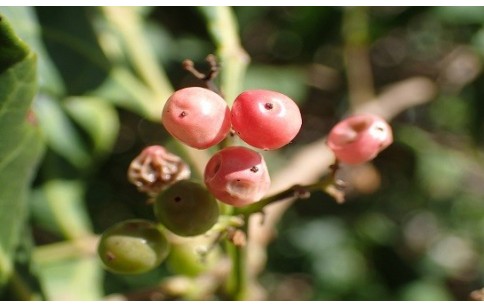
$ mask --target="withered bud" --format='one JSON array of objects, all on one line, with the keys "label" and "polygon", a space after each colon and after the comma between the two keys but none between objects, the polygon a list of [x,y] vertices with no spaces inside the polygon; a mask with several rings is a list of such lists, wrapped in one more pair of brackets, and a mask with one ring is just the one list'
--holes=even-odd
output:
[{"label": "withered bud", "polygon": [[227,235],[228,239],[236,246],[239,247],[244,247],[247,243],[247,238],[246,233],[239,229],[232,229],[231,231],[230,229]]},{"label": "withered bud", "polygon": [[155,196],[168,186],[177,181],[189,178],[191,173],[188,165],[178,156],[169,152],[164,147],[157,145],[153,145],[145,148],[131,163],[128,170],[128,180],[135,185],[140,192],[146,193],[150,196]]}]

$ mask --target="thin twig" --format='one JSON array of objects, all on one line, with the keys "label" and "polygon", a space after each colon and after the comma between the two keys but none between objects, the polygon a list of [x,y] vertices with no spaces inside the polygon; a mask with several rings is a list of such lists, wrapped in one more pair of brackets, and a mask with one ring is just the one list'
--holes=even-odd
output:
[{"label": "thin twig", "polygon": [[185,59],[182,63],[183,68],[189,72],[195,77],[200,80],[206,83],[207,88],[223,97],[223,94],[219,88],[215,85],[214,79],[219,75],[220,67],[217,61],[215,55],[209,54],[206,59],[210,66],[209,71],[205,73],[200,72],[195,66],[193,61],[189,59]]}]

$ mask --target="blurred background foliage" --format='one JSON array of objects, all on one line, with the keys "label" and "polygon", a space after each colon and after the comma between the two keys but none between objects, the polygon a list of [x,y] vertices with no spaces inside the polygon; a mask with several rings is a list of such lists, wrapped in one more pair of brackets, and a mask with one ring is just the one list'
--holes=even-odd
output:
[{"label": "blurred background foliage", "polygon": [[[416,76],[427,77],[435,83],[437,92],[428,103],[407,109],[392,120],[396,141],[371,164],[341,169],[341,175],[348,183],[347,201],[342,206],[323,193],[315,193],[309,199],[296,201],[279,222],[277,235],[268,248],[267,266],[259,278],[270,300],[467,300],[471,291],[484,287],[484,75],[482,69],[484,54],[484,7],[233,7],[232,11],[238,23],[241,44],[251,59],[242,88],[265,88],[281,91],[299,103],[304,119],[302,131],[293,144],[280,151],[268,153],[270,169],[275,170],[286,163],[291,154],[323,136],[352,106],[351,77],[361,64],[370,67],[370,74],[357,82],[378,94],[392,84]],[[123,10],[89,7],[0,7],[0,14],[8,19],[14,30],[37,54],[39,88],[33,107],[46,147],[28,199],[28,220],[20,232],[17,251],[10,256],[15,263],[15,272],[9,282],[2,286],[1,299],[93,300],[120,293],[127,294],[152,287],[173,272],[173,262],[147,274],[134,277],[117,276],[105,272],[90,249],[95,244],[95,236],[116,222],[133,217],[153,218],[144,198],[126,179],[126,170],[131,160],[147,145],[162,144],[175,151],[180,149],[169,137],[157,120],[162,103],[174,89],[200,84],[180,66],[187,57],[203,68],[205,57],[219,48],[210,26],[212,10],[189,7],[154,7]],[[0,213],[10,218],[0,228],[3,235],[11,224],[18,224],[13,214]],[[352,47],[359,51],[360,58],[351,58]]]}]

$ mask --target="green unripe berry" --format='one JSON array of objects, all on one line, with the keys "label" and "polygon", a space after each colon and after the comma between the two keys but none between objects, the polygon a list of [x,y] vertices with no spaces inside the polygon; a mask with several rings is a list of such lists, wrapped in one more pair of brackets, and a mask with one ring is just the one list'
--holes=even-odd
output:
[{"label": "green unripe berry", "polygon": [[169,249],[169,243],[157,225],[153,222],[147,220],[137,219],[133,219],[121,222],[109,228],[102,235],[98,247],[98,253],[107,270],[120,274],[139,274],[150,271],[156,267],[167,257]]},{"label": "green unripe berry", "polygon": [[220,247],[216,246],[211,248],[209,252],[205,255],[202,255],[202,248],[210,246],[213,239],[208,237],[199,237],[200,241],[195,242],[191,241],[184,243],[180,243],[172,246],[170,254],[166,260],[165,263],[167,267],[173,274],[195,277],[213,269],[217,265],[221,255]]},{"label": "green unripe berry", "polygon": [[211,229],[213,225],[217,222],[219,214],[219,208],[216,200],[204,186],[198,183],[187,180],[182,180],[175,183],[161,193],[156,197],[154,209],[157,220],[169,230],[174,233],[181,236],[194,236],[202,234]]}]

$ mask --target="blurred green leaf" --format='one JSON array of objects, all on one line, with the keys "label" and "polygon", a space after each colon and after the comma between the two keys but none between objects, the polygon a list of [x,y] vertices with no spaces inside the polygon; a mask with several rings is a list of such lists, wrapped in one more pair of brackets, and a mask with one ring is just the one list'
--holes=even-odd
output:
[{"label": "blurred green leaf", "polygon": [[55,64],[63,80],[68,93],[76,95],[81,94],[96,88],[103,82],[107,75],[110,68],[110,63],[100,47],[92,24],[90,15],[95,13],[92,7],[83,7],[59,6],[57,7],[36,7],[37,14],[42,30],[42,34],[46,48],[52,60]]},{"label": "blurred green leaf", "polygon": [[415,127],[407,126],[399,130],[399,139],[411,146],[416,151],[418,162],[418,167],[417,172],[423,188],[434,198],[444,198],[452,196],[457,191],[461,188],[464,174],[468,166],[462,153],[440,145],[432,139],[430,135]]},{"label": "blurred green leaf", "polygon": [[424,281],[420,280],[407,285],[401,292],[401,299],[408,301],[447,301],[452,300],[452,296],[449,293],[445,288],[445,286],[441,284],[437,281]]},{"label": "blurred green leaf", "polygon": [[14,65],[21,61],[28,56],[30,52],[27,45],[17,37],[13,30],[4,17],[0,15],[0,56],[0,73],[2,73],[9,68]]},{"label": "blurred green leaf", "polygon": [[48,300],[55,301],[88,301],[101,300],[103,295],[102,279],[103,271],[97,256],[93,256],[88,258],[71,259],[43,265],[40,269],[40,279],[45,293]]},{"label": "blurred green leaf", "polygon": [[356,227],[357,232],[365,239],[373,243],[384,244],[388,244],[393,241],[397,232],[397,228],[395,224],[387,217],[379,213],[368,213],[360,218],[357,222]]},{"label": "blurred green leaf", "polygon": [[94,97],[85,97],[76,97],[68,98],[65,103],[65,107],[70,116],[88,133],[92,140],[95,154],[107,154],[112,148],[116,140],[119,128],[119,121],[117,113],[113,106],[101,99]]},{"label": "blurred green leaf", "polygon": [[307,221],[303,224],[292,227],[289,234],[291,240],[295,246],[300,248],[313,258],[317,258],[326,251],[342,245],[347,239],[347,232],[342,221],[336,218],[316,219],[318,220]]},{"label": "blurred green leaf", "polygon": [[37,268],[32,265],[33,261],[31,257],[35,247],[34,241],[31,228],[25,228],[21,234],[21,239],[17,248],[15,258],[15,270],[6,288],[5,294],[8,300],[25,300],[29,301],[36,300],[43,300],[45,299],[42,293],[38,276]]},{"label": "blurred green leaf", "polygon": [[440,130],[448,130],[457,133],[466,133],[470,128],[468,121],[471,106],[469,102],[460,97],[447,95],[439,98],[435,103],[430,105],[430,116]]},{"label": "blurred green leaf", "polygon": [[40,124],[46,136],[46,138],[50,148],[66,159],[73,165],[81,169],[85,167],[89,164],[91,158],[88,152],[87,147],[84,142],[77,129],[61,107],[60,103],[52,97],[44,95],[38,95],[36,102],[36,109],[39,119]]},{"label": "blurred green leaf", "polygon": [[115,105],[123,108],[154,121],[159,119],[161,112],[156,112],[154,111],[160,109],[159,106],[155,107],[154,106],[159,105],[155,97],[148,87],[136,78],[134,74],[124,67],[118,66],[112,69],[108,77],[103,84],[98,87],[95,91],[88,93],[91,95],[100,97],[109,101]]},{"label": "blurred green leaf", "polygon": [[56,223],[65,236],[70,239],[79,238],[90,234],[91,230],[91,226],[89,218],[86,211],[86,207],[84,201],[84,189],[82,183],[79,181],[55,180],[51,180],[44,185],[42,189],[50,211],[54,217]]},{"label": "blurred green leaf", "polygon": [[165,102],[173,91],[172,87],[164,70],[159,65],[156,56],[152,50],[145,31],[145,21],[140,13],[142,12],[132,7],[103,7],[102,12],[108,23],[110,28],[120,39],[130,65],[136,73],[139,79],[149,90],[150,96],[154,98],[143,102],[142,108],[148,112],[147,118],[151,120],[157,120]]},{"label": "blurred green leaf", "polygon": [[444,7],[437,7],[433,8],[434,14],[444,20],[450,23],[460,24],[477,23],[484,23],[484,7],[462,6],[446,6]]},{"label": "blurred green leaf", "polygon": [[479,52],[480,56],[484,58],[484,25],[479,31],[474,34],[472,41],[472,43],[478,52]]},{"label": "blurred green leaf", "polygon": [[307,88],[307,79],[305,70],[299,67],[292,67],[288,66],[280,67],[273,66],[251,65],[247,72],[244,84],[244,89],[267,89],[280,92],[288,96],[295,101],[299,103],[305,100]]},{"label": "blurred green leaf", "polygon": [[41,36],[41,31],[35,11],[34,7],[2,7],[2,13],[8,17],[18,36],[27,43],[30,48],[37,54],[38,60],[38,76],[40,88],[59,95],[64,93],[64,86],[61,78],[44,46]]},{"label": "blurred green leaf", "polygon": [[33,114],[29,113],[32,100],[37,88],[36,79],[36,59],[34,54],[30,52],[26,45],[17,38],[4,16],[0,15],[0,197],[0,290],[13,272],[13,255],[20,239],[20,234],[25,227],[27,213],[26,204],[30,183],[35,173],[36,167],[43,152],[43,140],[38,129],[34,123]]}]

